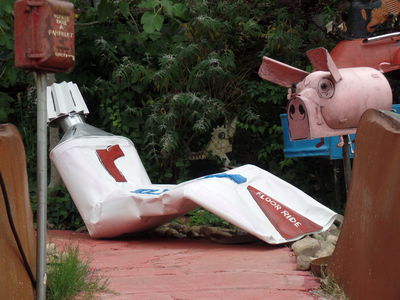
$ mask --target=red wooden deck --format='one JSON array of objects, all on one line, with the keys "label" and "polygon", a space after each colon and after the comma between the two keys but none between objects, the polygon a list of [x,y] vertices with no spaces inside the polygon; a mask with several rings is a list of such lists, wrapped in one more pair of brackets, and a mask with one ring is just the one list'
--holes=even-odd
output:
[{"label": "red wooden deck", "polygon": [[182,240],[157,238],[137,239],[103,240],[93,240],[86,234],[81,234],[65,231],[49,231],[49,241],[54,243],[59,247],[66,244],[78,244],[81,253],[91,259],[91,266],[97,269],[110,280],[109,288],[115,291],[118,295],[106,294],[100,295],[100,299],[124,300],[135,299],[227,299],[231,300],[238,299],[317,299],[308,291],[318,287],[319,281],[308,272],[297,271],[293,254],[287,247],[273,246],[263,243],[259,243],[243,245],[223,245],[204,240]]}]

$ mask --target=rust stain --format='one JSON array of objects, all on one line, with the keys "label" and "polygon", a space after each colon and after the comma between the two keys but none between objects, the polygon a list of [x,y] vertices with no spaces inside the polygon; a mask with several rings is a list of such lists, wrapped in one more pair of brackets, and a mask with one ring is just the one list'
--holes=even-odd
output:
[{"label": "rust stain", "polygon": [[[14,222],[22,245],[33,273],[35,274],[36,264],[36,243],[32,212],[29,198],[25,154],[24,147],[20,136],[15,126],[8,124],[0,124],[0,168],[7,192],[7,196],[9,200]],[[1,232],[0,245],[0,277],[1,299],[34,299],[34,289],[24,266],[15,240],[10,227],[5,207],[5,200],[0,192],[0,228]]]},{"label": "rust stain", "polygon": [[396,274],[400,273],[399,251],[400,247],[400,228],[398,224],[400,208],[400,174],[398,168],[400,164],[400,115],[394,113],[375,110],[368,110],[361,119],[357,132],[356,149],[353,171],[343,227],[334,253],[331,258],[328,268],[328,273],[333,276],[349,297],[351,299],[373,300],[378,299],[399,299],[400,287]]}]

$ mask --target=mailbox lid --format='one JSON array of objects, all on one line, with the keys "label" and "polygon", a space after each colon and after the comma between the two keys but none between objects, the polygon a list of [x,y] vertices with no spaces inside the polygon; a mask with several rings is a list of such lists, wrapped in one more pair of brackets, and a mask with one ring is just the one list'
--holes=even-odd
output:
[{"label": "mailbox lid", "polygon": [[15,17],[14,35],[15,57],[15,64],[17,67],[55,72],[69,71],[73,68],[75,61],[75,52],[74,13],[74,7],[72,3],[66,1],[52,0],[35,1],[23,0],[17,0],[14,7]]}]

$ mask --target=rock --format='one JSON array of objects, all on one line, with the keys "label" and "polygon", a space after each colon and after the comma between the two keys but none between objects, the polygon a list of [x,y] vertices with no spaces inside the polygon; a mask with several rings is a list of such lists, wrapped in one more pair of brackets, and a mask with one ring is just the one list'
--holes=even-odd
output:
[{"label": "rock", "polygon": [[183,234],[187,234],[190,230],[189,226],[186,225],[173,222],[171,223],[169,223],[169,227],[174,229]]},{"label": "rock", "polygon": [[314,238],[309,237],[305,237],[305,238],[298,241],[292,244],[292,249],[297,256],[303,255],[306,256],[315,256],[315,255],[321,248],[321,241],[318,240]]},{"label": "rock", "polygon": [[310,267],[311,261],[315,258],[313,257],[312,257],[304,255],[301,255],[297,256],[297,269],[300,270],[306,271],[310,269]]},{"label": "rock", "polygon": [[338,229],[338,227],[334,224],[332,224],[329,228],[328,231],[330,232],[339,230]]},{"label": "rock", "polygon": [[175,229],[170,227],[166,225],[163,225],[155,229],[155,231],[161,236],[166,237],[170,237],[174,238],[181,239],[186,237],[186,235],[181,233]]},{"label": "rock", "polygon": [[333,245],[336,245],[338,238],[338,236],[331,234],[326,238],[326,240],[327,242]]},{"label": "rock", "polygon": [[188,236],[192,238],[200,238],[201,236],[201,230],[202,226],[191,226],[190,229],[189,233],[188,231]]},{"label": "rock", "polygon": [[204,237],[213,237],[211,238],[225,237],[223,238],[231,237],[233,236],[232,232],[234,231],[228,229],[216,227],[210,227],[204,226],[203,228],[202,226],[201,232]]},{"label": "rock", "polygon": [[335,247],[334,245],[326,241],[321,241],[320,243],[321,248],[315,253],[315,257],[317,258],[324,257],[332,255],[333,251],[334,251]]},{"label": "rock", "polygon": [[334,224],[338,226],[339,230],[340,229],[344,221],[344,216],[339,214],[337,214],[335,219]]},{"label": "rock", "polygon": [[312,234],[312,237],[319,240],[326,240],[326,238],[329,234],[329,232],[327,231],[323,232],[317,233]]},{"label": "rock", "polygon": [[328,234],[330,234],[338,236],[340,232],[340,229],[334,224],[332,224],[330,228],[328,230]]}]

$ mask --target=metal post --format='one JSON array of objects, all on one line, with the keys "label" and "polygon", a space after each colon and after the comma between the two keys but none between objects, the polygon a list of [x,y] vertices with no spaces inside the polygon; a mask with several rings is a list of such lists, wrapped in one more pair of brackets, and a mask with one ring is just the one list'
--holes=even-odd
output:
[{"label": "metal post", "polygon": [[340,178],[341,172],[340,161],[338,160],[334,160],[332,161],[333,165],[333,172],[335,191],[335,201],[333,205],[333,208],[337,211],[339,211],[341,209],[342,205],[342,193],[341,182]]},{"label": "metal post", "polygon": [[349,150],[349,137],[348,135],[344,135],[343,138],[344,143],[343,150],[343,162],[344,172],[346,191],[346,196],[350,187],[351,175],[351,164]]},{"label": "metal post", "polygon": [[47,147],[46,100],[46,92],[47,82],[45,73],[36,72],[37,102],[37,270],[36,274],[37,282],[36,290],[37,296],[37,300],[46,300],[46,251],[47,217]]}]

